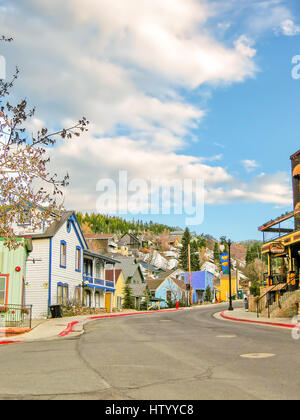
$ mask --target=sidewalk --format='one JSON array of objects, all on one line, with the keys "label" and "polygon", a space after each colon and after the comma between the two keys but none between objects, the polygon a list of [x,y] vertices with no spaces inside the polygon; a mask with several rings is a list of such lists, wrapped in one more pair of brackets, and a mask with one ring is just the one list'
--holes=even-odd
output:
[{"label": "sidewalk", "polygon": [[0,338],[0,345],[35,341],[59,339],[70,335],[74,336],[81,335],[84,331],[84,325],[89,322],[99,319],[108,318],[125,317],[123,316],[153,315],[164,312],[181,311],[186,308],[180,308],[178,309],[169,309],[154,311],[142,311],[138,312],[134,311],[128,311],[97,315],[90,315],[43,320],[33,321],[33,327],[31,331],[24,334],[22,334],[4,338]]},{"label": "sidewalk", "polygon": [[268,318],[260,317],[258,318],[256,313],[249,312],[243,308],[237,308],[233,310],[235,311],[230,311],[226,310],[222,312],[215,315],[216,318],[225,320],[233,322],[247,323],[251,324],[264,325],[275,327],[287,328],[292,329],[298,326],[294,323],[293,323],[292,319],[286,318]]}]

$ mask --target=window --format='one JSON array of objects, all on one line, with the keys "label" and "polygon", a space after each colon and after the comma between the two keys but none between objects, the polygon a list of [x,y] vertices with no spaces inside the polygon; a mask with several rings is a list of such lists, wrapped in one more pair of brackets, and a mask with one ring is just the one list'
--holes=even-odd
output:
[{"label": "window", "polygon": [[172,299],[172,291],[167,291],[166,296],[167,301],[171,301]]},{"label": "window", "polygon": [[62,268],[66,268],[66,243],[65,241],[61,241],[60,252],[60,267]]},{"label": "window", "polygon": [[58,283],[57,288],[57,304],[64,305],[66,306],[68,304],[69,300],[69,288],[68,284],[66,284]]},{"label": "window", "polygon": [[29,210],[24,210],[24,211],[20,213],[18,221],[18,225],[21,226],[30,226],[31,224],[31,211]]},{"label": "window", "polygon": [[75,264],[75,268],[77,272],[81,272],[81,249],[80,247],[76,247],[76,251]]},{"label": "window", "polygon": [[95,304],[96,308],[100,308],[100,294],[101,293],[97,292],[95,294]]},{"label": "window", "polygon": [[67,305],[69,301],[69,286],[66,284],[64,284],[63,289],[63,305]]},{"label": "window", "polygon": [[71,222],[72,221],[68,220],[66,227],[68,233],[72,232],[71,231],[71,225],[72,227],[71,223]]},{"label": "window", "polygon": [[75,292],[75,300],[77,304],[80,304],[81,302],[81,292],[80,287],[76,287]]},{"label": "window", "polygon": [[57,287],[57,303],[62,305],[63,303],[63,286],[62,284],[58,284]]},{"label": "window", "polygon": [[9,276],[0,276],[0,305],[4,305],[7,304],[7,298],[8,280]]}]

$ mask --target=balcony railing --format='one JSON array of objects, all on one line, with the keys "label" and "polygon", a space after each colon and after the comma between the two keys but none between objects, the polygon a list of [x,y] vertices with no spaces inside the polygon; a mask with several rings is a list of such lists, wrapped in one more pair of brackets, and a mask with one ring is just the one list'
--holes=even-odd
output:
[{"label": "balcony railing", "polygon": [[298,223],[300,215],[300,212],[297,211],[283,215],[277,219],[269,222],[259,228],[260,231],[263,232],[263,239],[264,243],[271,242],[280,238],[288,235],[298,230]]},{"label": "balcony railing", "polygon": [[114,288],[115,286],[114,282],[112,281],[105,280],[96,278],[89,276],[85,276],[84,274],[83,278],[83,282],[91,284],[93,284],[109,288]]},{"label": "balcony railing", "polygon": [[[275,285],[284,284],[288,282],[288,275],[286,274],[272,274],[272,285]],[[265,273],[264,276],[264,285],[267,285],[268,273]]]},{"label": "balcony railing", "polygon": [[18,305],[0,305],[0,328],[31,328],[32,322],[32,306]]}]

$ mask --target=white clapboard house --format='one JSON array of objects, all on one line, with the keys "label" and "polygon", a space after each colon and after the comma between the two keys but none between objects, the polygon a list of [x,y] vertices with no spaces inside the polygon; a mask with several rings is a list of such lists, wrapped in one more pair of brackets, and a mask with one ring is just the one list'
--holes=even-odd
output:
[{"label": "white clapboard house", "polygon": [[26,221],[26,225],[18,225],[18,235],[29,235],[32,239],[33,249],[27,262],[26,273],[25,304],[33,306],[33,319],[49,317],[49,309],[51,305],[60,304],[83,304],[90,307],[106,308],[109,313],[112,309],[114,303],[115,281],[106,281],[105,269],[115,269],[116,261],[90,251],[75,215],[74,211],[65,211],[49,225],[44,227],[39,231],[33,231],[30,226],[30,216]]}]

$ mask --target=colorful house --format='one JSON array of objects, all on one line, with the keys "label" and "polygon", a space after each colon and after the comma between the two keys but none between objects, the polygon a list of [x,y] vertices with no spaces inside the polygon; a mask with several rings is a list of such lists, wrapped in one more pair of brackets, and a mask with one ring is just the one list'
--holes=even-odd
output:
[{"label": "colorful house", "polygon": [[[229,275],[222,274],[220,278],[220,282],[217,287],[216,293],[216,297],[218,301],[225,301],[225,302],[229,301],[230,294],[230,290],[229,285],[230,285],[229,280]],[[231,281],[231,293],[232,297],[237,295],[237,287],[239,287],[236,280],[235,276],[232,276]]]},{"label": "colorful house", "polygon": [[147,282],[148,288],[152,297],[161,301],[160,306],[162,308],[168,308],[168,303],[170,300],[173,304],[177,302],[187,302],[187,293],[186,286],[184,280],[180,280],[169,276],[164,279],[156,280],[152,280],[148,279]]},{"label": "colorful house", "polygon": [[[205,299],[207,286],[209,286],[213,294],[214,287],[213,284],[213,274],[207,271],[199,271],[197,272],[191,272],[192,299],[194,304],[203,303]],[[189,273],[183,273],[181,276],[184,280],[188,288],[190,284]]]},{"label": "colorful house", "polygon": [[[117,309],[122,309],[124,296],[125,282],[125,280],[122,269],[116,269],[115,272],[115,290],[114,303],[114,307]],[[114,270],[106,270],[106,280],[111,281],[113,281],[114,277]]]},{"label": "colorful house", "polygon": [[146,281],[142,272],[140,264],[137,262],[135,258],[131,257],[125,257],[117,254],[116,258],[118,262],[114,268],[118,269],[122,270],[124,277],[125,283],[129,280],[129,284],[132,291],[132,295],[134,299],[135,306],[138,310],[144,297],[146,289]]},{"label": "colorful house", "polygon": [[4,240],[2,237],[0,240],[0,305],[25,305],[26,263],[29,254],[32,250],[32,243],[30,239],[23,238],[17,239],[21,244],[17,249],[11,250],[6,246],[4,244]]},{"label": "colorful house", "polygon": [[49,306],[60,304],[65,306],[77,304],[95,308],[105,308],[111,312],[114,302],[114,282],[105,281],[105,269],[114,267],[116,263],[115,259],[105,257],[89,250],[87,243],[73,211],[65,211],[48,223],[43,225],[40,230],[34,230],[29,216],[26,223],[16,226],[20,235],[30,236],[32,240],[32,249],[31,256],[26,265],[26,277],[25,300],[27,305],[32,305],[32,312],[33,318],[45,318],[49,316]]}]

